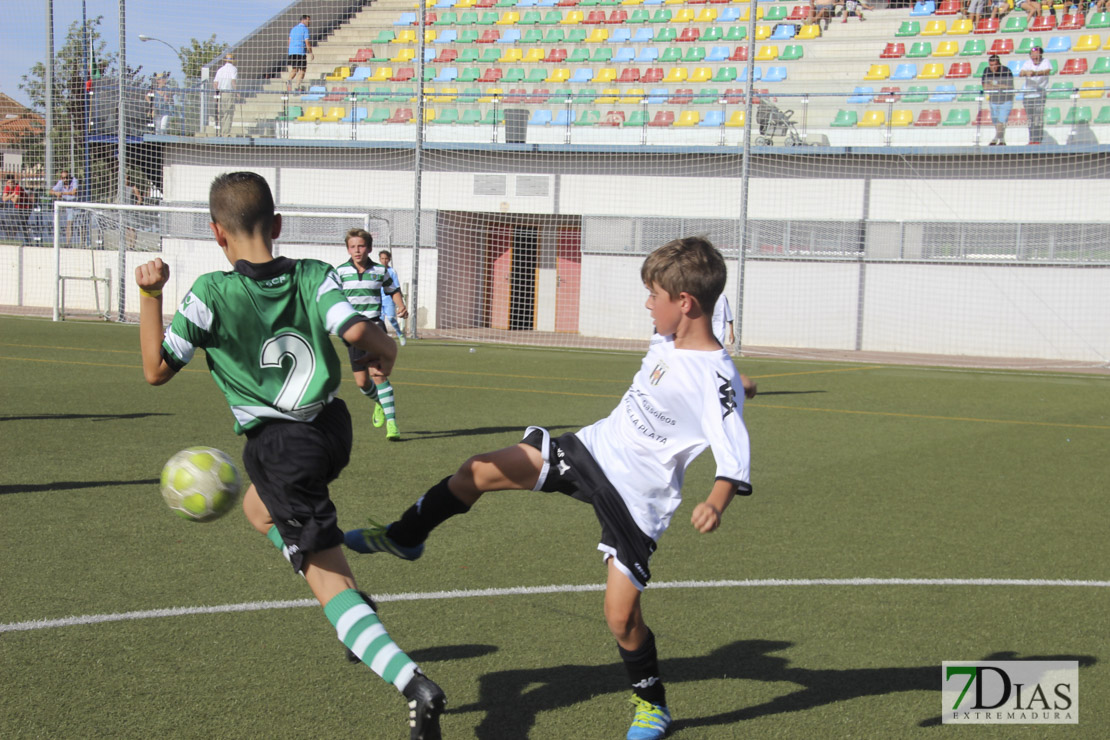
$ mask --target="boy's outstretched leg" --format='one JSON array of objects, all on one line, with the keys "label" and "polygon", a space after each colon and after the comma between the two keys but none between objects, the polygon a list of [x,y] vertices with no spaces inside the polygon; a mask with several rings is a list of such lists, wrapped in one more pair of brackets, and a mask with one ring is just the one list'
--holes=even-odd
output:
[{"label": "boy's outstretched leg", "polygon": [[454,474],[434,485],[394,523],[385,528],[376,524],[368,528],[348,531],[345,536],[346,547],[361,553],[387,552],[403,559],[414,560],[422,555],[425,541],[432,530],[450,517],[467,512],[484,492],[502,490],[532,490],[546,462],[538,449],[527,444],[519,444],[470,458]]},{"label": "boy's outstretched leg", "polygon": [[643,621],[640,605],[640,592],[616,566],[611,558],[605,598],[605,614],[607,623],[618,644],[618,649],[627,670],[634,694],[631,700],[636,709],[626,740],[655,740],[664,737],[671,722],[671,715],[666,703],[665,689],[660,675],[654,635]]}]

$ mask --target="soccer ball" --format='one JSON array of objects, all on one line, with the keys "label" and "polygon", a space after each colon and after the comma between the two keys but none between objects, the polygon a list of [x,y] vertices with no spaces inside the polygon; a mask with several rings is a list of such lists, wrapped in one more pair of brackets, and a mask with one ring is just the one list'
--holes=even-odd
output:
[{"label": "soccer ball", "polygon": [[179,517],[194,521],[209,521],[218,518],[229,511],[235,504],[241,489],[240,475],[234,463],[224,452],[214,448],[201,446],[188,448],[177,453],[164,465],[160,480],[161,492],[167,504]]}]

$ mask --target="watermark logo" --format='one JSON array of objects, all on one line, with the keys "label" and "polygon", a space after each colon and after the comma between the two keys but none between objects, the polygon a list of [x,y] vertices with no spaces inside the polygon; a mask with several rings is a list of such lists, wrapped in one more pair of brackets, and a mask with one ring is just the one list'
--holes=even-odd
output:
[{"label": "watermark logo", "polygon": [[944,661],[942,665],[942,723],[947,724],[1078,724],[1078,661]]}]

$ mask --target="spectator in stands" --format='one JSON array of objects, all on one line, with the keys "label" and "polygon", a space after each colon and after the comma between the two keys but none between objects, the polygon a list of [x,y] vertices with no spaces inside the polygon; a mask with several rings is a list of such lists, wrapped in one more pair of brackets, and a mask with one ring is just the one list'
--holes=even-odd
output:
[{"label": "spectator in stands", "polygon": [[8,173],[0,200],[3,204],[4,228],[7,236],[14,236],[17,232],[22,243],[30,242],[27,226],[29,213],[32,206],[31,198],[21,187],[17,176]]},{"label": "spectator in stands", "polygon": [[1041,9],[1041,5],[1040,0],[1023,0],[1020,4],[1021,9],[1027,13],[1027,20],[1030,24],[1040,15]]},{"label": "spectator in stands", "polygon": [[989,0],[970,0],[968,4],[967,16],[974,26],[984,17],[989,6]]},{"label": "spectator in stands", "polygon": [[997,19],[1001,19],[1010,12],[1011,8],[1008,0],[993,0],[992,11],[992,18]]},{"label": "spectator in stands", "polygon": [[221,136],[227,136],[230,132],[234,112],[236,92],[237,68],[234,63],[233,54],[229,53],[224,56],[224,63],[216,73],[213,80],[213,86],[216,91],[218,129]]},{"label": "spectator in stands", "polygon": [[1025,79],[1023,94],[1023,103],[1027,114],[1029,131],[1029,145],[1042,145],[1044,133],[1044,121],[1045,91],[1047,87],[1052,69],[1050,63],[1043,58],[1043,48],[1035,45],[1030,51],[1030,59],[1024,62],[1019,75]]},{"label": "spectator in stands", "polygon": [[988,97],[992,121],[995,127],[996,134],[989,145],[1005,145],[1004,137],[1006,124],[1012,108],[1014,82],[1012,70],[1001,64],[999,55],[993,54],[988,58],[988,67],[981,76],[982,86]]},{"label": "spectator in stands", "polygon": [[168,73],[154,74],[153,88],[150,94],[152,109],[152,126],[158,134],[163,134],[167,133],[170,121],[174,113],[174,93],[168,86]]},{"label": "spectator in stands", "polygon": [[810,18],[812,22],[820,24],[823,19],[823,29],[828,30],[829,23],[836,4],[830,0],[810,0]]},{"label": "spectator in stands", "polygon": [[298,80],[302,83],[300,90],[304,91],[303,83],[308,60],[313,58],[309,29],[310,21],[310,15],[303,15],[298,24],[291,29],[289,36],[288,56],[290,68],[290,75],[288,84],[291,90],[294,82]]},{"label": "spectator in stands", "polygon": [[[63,168],[60,174],[60,179],[51,190],[51,195],[64,201],[77,201],[78,181],[76,177],[71,178],[69,172]],[[78,214],[76,209],[64,209],[64,216],[66,223],[66,244],[70,243],[72,236],[72,225]]]},{"label": "spectator in stands", "polygon": [[865,4],[862,0],[845,0],[842,23],[847,23],[849,15],[855,14],[860,21],[866,20],[862,12],[862,9],[873,10],[873,7]]}]

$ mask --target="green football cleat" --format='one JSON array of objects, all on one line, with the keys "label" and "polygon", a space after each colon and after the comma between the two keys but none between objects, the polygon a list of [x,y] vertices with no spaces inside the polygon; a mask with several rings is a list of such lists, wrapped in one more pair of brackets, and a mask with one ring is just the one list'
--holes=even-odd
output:
[{"label": "green football cleat", "polygon": [[386,419],[384,409],[381,404],[375,401],[375,406],[372,417],[372,422],[374,427],[379,428],[385,423]]},{"label": "green football cleat", "polygon": [[424,549],[424,543],[414,546],[404,546],[393,541],[388,535],[388,528],[370,520],[370,526],[366,528],[351,530],[345,533],[344,538],[345,545],[352,550],[364,554],[369,554],[385,552],[405,560],[416,560],[422,556]]},{"label": "green football cleat", "polygon": [[387,434],[386,435],[387,440],[394,441],[400,440],[400,433],[395,420],[387,420],[386,427]]},{"label": "green football cleat", "polygon": [[636,707],[634,718],[625,740],[657,740],[664,737],[671,722],[671,716],[667,707],[655,705],[634,695],[630,700]]}]

